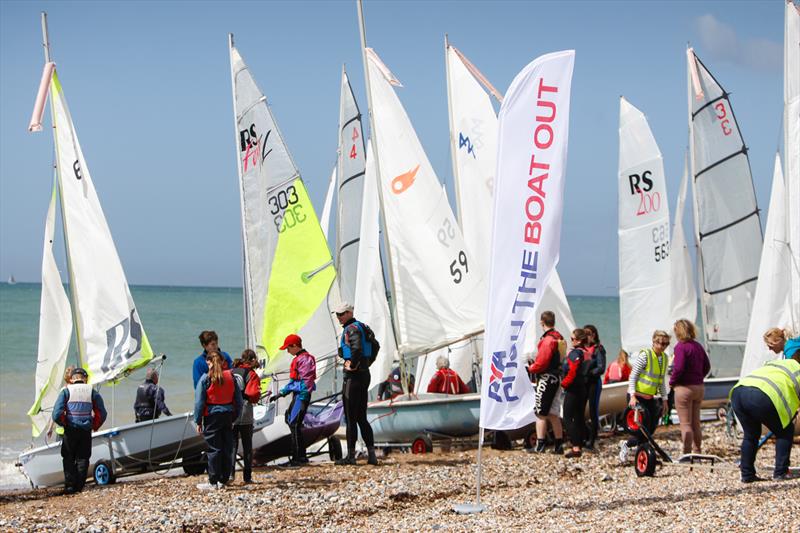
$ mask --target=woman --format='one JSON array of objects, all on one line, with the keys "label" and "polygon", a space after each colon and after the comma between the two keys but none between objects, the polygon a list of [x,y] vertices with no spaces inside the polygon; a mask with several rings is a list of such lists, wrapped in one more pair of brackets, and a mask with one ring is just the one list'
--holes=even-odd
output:
[{"label": "woman", "polygon": [[208,446],[207,456],[208,462],[208,483],[197,484],[198,489],[203,490],[221,489],[230,477],[232,468],[233,440],[232,424],[242,410],[242,394],[231,371],[224,369],[225,361],[219,352],[210,352],[208,356],[208,371],[199,378],[195,392],[194,420],[198,433],[202,433]]},{"label": "woman", "polygon": [[606,384],[622,382],[627,382],[629,378],[631,370],[628,353],[624,350],[620,349],[617,359],[608,366],[603,380],[603,384]]},{"label": "woman", "polygon": [[674,390],[675,404],[679,419],[683,446],[683,454],[696,453],[702,453],[702,432],[700,422],[700,409],[704,394],[704,379],[710,370],[710,361],[706,352],[701,344],[696,341],[696,327],[690,320],[682,319],[675,322],[673,330],[678,341],[674,350],[672,373],[669,382],[670,387]]},{"label": "woman", "polygon": [[[652,337],[652,349],[642,349],[636,356],[628,382],[629,408],[635,408],[638,404],[643,408],[646,414],[643,425],[650,434],[654,432],[659,420],[662,405],[665,412],[668,408],[668,393],[665,379],[668,362],[668,358],[665,352],[670,343],[670,335],[663,330],[655,330]],[[625,463],[630,449],[634,449],[646,440],[642,432],[637,432],[626,441],[620,442],[619,462]],[[657,401],[656,396],[661,396],[661,403]]]},{"label": "woman", "polygon": [[572,349],[567,356],[563,368],[564,377],[561,384],[565,392],[563,408],[564,423],[572,446],[564,455],[569,458],[581,456],[586,432],[584,415],[587,399],[587,376],[592,360],[586,353],[585,348],[587,337],[585,329],[576,329],[572,331],[571,340]]},{"label": "woman", "polygon": [[235,467],[240,438],[242,445],[243,479],[245,484],[252,483],[252,437],[254,417],[253,412],[253,405],[259,401],[261,396],[260,379],[255,370],[259,365],[256,353],[251,349],[245,349],[239,358],[234,361],[234,368],[232,373],[243,395],[243,406],[239,417],[234,424],[233,429],[232,466],[231,479],[235,479]]},{"label": "woman", "polygon": [[795,353],[800,353],[800,336],[792,338],[792,333],[787,330],[783,330],[779,328],[771,328],[762,336],[770,351],[777,354],[783,353],[783,359],[791,359]]},{"label": "woman", "polygon": [[586,445],[587,449],[592,450],[599,430],[599,406],[602,389],[602,383],[603,375],[606,369],[606,351],[600,340],[597,328],[593,324],[588,324],[583,327],[587,335],[587,346],[591,353],[591,362],[588,373],[587,380],[587,390],[590,418],[592,425],[591,433],[587,438]]}]

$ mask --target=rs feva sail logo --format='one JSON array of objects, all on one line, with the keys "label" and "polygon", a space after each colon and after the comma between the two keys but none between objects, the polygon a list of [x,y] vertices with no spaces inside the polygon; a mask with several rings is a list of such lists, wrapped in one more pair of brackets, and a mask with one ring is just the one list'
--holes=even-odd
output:
[{"label": "rs feva sail logo", "polygon": [[406,191],[414,182],[420,165],[417,165],[414,169],[399,175],[392,180],[391,184],[392,192],[395,194],[400,194]]}]

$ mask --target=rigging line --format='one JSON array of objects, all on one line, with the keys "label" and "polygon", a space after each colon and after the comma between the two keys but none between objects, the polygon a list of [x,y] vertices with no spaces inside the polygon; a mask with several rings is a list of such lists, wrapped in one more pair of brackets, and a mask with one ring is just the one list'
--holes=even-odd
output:
[{"label": "rigging line", "polygon": [[746,215],[723,226],[717,228],[706,233],[699,232],[699,236],[701,240],[707,237],[724,230],[736,225],[755,215],[759,214],[759,210],[756,208],[754,211]]},{"label": "rigging line", "polygon": [[729,94],[723,90],[722,95],[711,100],[707,102],[696,111],[692,113],[692,121],[700,113],[704,110],[718,101],[723,99],[728,100],[729,104],[731,103],[728,98]]},{"label": "rigging line", "polygon": [[365,171],[361,171],[361,172],[355,174],[343,181],[339,187],[339,191],[341,191],[344,186],[345,185],[351,181],[357,178],[365,175]]},{"label": "rigging line", "polygon": [[350,119],[346,122],[344,124],[341,128],[342,133],[346,127],[351,123],[357,120],[359,120],[360,121],[362,117],[361,112],[354,117]]},{"label": "rigging line", "polygon": [[343,244],[339,249],[339,251],[340,255],[342,251],[347,247],[354,244],[358,243],[360,240],[360,238],[355,238]]},{"label": "rigging line", "polygon": [[711,295],[715,295],[726,292],[730,291],[748,283],[752,282],[757,281],[758,277],[756,276],[751,278],[750,278],[731,286],[725,288],[712,291],[706,291],[706,294]]},{"label": "rigging line", "polygon": [[746,157],[748,149],[744,144],[741,149],[719,160],[707,167],[696,173],[694,177],[695,181],[704,173],[729,160],[739,155],[744,154]]}]

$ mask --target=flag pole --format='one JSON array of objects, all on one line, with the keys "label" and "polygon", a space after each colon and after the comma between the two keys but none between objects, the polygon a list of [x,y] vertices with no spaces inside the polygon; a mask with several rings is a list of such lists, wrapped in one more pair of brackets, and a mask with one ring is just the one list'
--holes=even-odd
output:
[{"label": "flag pole", "polygon": [[481,499],[482,457],[482,448],[484,440],[484,428],[480,426],[479,439],[479,444],[477,454],[476,477],[476,499],[474,503],[467,503],[457,504],[453,506],[453,511],[459,514],[476,514],[485,511],[487,506],[481,503]]}]

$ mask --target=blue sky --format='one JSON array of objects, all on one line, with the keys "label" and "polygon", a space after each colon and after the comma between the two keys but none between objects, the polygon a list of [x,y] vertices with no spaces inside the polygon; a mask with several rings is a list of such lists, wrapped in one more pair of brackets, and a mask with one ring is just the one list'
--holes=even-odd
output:
[{"label": "blue sky", "polygon": [[[350,0],[321,2],[0,2],[0,279],[39,281],[43,225],[51,188],[52,138],[47,129],[36,135],[25,132],[43,65],[39,11],[48,11],[52,50],[80,140],[130,284],[240,286],[240,224],[227,37],[233,31],[238,47],[271,104],[280,127],[319,210],[335,158],[341,64],[346,63],[360,105],[366,109],[355,2]],[[617,213],[618,99],[621,94],[646,113],[663,155],[673,208],[687,144],[685,50],[687,41],[732,96],[732,104],[749,149],[759,205],[766,211],[774,156],[781,135],[783,1],[743,2],[381,2],[365,1],[368,41],[405,86],[398,92],[437,173],[452,192],[443,43],[445,33],[502,92],[521,68],[542,53],[571,48],[576,50],[560,271],[567,294],[617,294]]]}]

